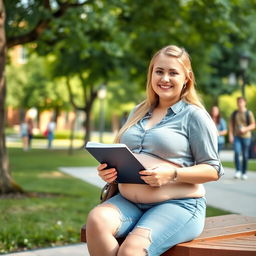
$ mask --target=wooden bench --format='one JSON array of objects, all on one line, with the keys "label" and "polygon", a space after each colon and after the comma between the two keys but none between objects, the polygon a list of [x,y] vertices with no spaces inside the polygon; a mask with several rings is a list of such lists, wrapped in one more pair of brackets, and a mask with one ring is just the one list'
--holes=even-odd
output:
[{"label": "wooden bench", "polygon": [[[256,217],[250,217],[234,214],[226,215],[214,217],[210,217],[206,218],[206,222],[204,230],[200,236],[194,240],[189,242],[179,244],[165,252],[162,256],[256,256]],[[81,230],[81,242],[86,242],[86,229],[84,224]]]}]

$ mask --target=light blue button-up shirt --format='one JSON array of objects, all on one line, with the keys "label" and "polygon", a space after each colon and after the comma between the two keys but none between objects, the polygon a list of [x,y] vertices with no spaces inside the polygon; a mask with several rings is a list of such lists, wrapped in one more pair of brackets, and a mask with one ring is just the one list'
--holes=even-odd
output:
[{"label": "light blue button-up shirt", "polygon": [[183,101],[180,101],[169,108],[165,117],[157,124],[151,128],[146,130],[144,126],[153,113],[150,110],[139,122],[128,129],[122,136],[120,142],[126,144],[133,153],[146,154],[166,160],[177,164],[183,167],[196,165],[197,164],[208,164],[214,166],[218,172],[219,177],[223,175],[224,171],[220,161],[217,149],[217,138],[218,136],[216,127],[208,113],[203,109]]}]

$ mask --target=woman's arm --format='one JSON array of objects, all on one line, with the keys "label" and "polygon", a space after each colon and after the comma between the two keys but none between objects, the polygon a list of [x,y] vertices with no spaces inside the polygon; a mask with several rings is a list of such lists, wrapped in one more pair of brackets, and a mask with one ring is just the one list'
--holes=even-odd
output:
[{"label": "woman's arm", "polygon": [[193,166],[189,167],[179,168],[177,170],[177,174],[176,181],[179,182],[183,182],[187,183],[198,184],[205,183],[211,181],[215,181],[219,179],[218,173],[216,169],[212,166],[207,164],[200,164],[198,165]]},{"label": "woman's arm", "polygon": [[145,182],[151,186],[155,186],[157,187],[171,183],[176,182],[195,184],[200,184],[211,181],[215,181],[219,179],[218,171],[212,166],[207,164],[202,164],[196,165],[189,167],[176,167],[172,165],[164,164],[163,165],[159,165],[154,168],[146,170],[141,171],[140,174],[142,175],[141,177]]}]

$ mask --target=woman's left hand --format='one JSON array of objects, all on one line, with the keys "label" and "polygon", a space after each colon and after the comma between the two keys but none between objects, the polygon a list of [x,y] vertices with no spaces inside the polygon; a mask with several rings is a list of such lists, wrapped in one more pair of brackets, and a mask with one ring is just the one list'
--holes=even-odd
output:
[{"label": "woman's left hand", "polygon": [[140,171],[139,174],[142,175],[141,178],[143,180],[149,185],[155,187],[159,187],[163,185],[165,185],[169,183],[173,180],[174,173],[176,168],[169,165],[158,165],[156,166],[146,170]]}]

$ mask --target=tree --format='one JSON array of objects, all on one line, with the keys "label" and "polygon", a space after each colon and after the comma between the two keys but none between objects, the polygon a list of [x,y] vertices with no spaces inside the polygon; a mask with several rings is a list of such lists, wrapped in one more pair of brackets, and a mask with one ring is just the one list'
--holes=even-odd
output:
[{"label": "tree", "polygon": [[8,161],[6,145],[4,133],[5,110],[4,109],[5,105],[6,87],[6,82],[4,76],[5,69],[6,53],[6,41],[4,23],[5,25],[5,9],[4,4],[2,0],[0,0],[0,193],[7,193],[11,191],[23,191],[13,180],[9,171],[9,161]]},{"label": "tree", "polygon": [[[109,81],[116,81],[116,71],[121,65],[121,61],[125,54],[125,45],[129,40],[119,28],[117,23],[118,19],[118,12],[115,11],[115,7],[108,2],[106,5],[97,6],[92,6],[91,11],[87,12],[85,17],[84,10],[76,10],[76,16],[81,17],[81,23],[74,26],[65,31],[65,35],[57,44],[54,52],[51,50],[55,56],[52,62],[52,73],[53,77],[65,77],[70,99],[70,102],[75,110],[83,111],[85,114],[85,135],[84,139],[85,143],[90,140],[91,124],[91,111],[99,89],[103,85],[108,86]],[[47,54],[51,51],[46,47],[38,50],[42,54]],[[79,88],[72,83],[75,77],[78,82]],[[69,14],[69,21],[74,16],[74,12]],[[72,45],[72,47],[66,49],[66,45]],[[86,27],[84,23],[86,19]]]},{"label": "tree", "polygon": [[[16,45],[37,41],[46,31],[50,32],[54,25],[53,21],[60,19],[63,17],[69,8],[78,7],[90,3],[90,1],[88,0],[84,2],[78,1],[77,2],[69,0],[65,1],[60,1],[56,0],[55,2],[49,0],[39,1],[18,1],[20,0],[6,1],[0,0],[0,194],[21,191],[21,189],[13,180],[10,173],[5,138],[5,132],[4,132],[6,85],[4,75],[6,54],[7,48],[10,48]],[[5,23],[7,28],[7,38],[6,40],[5,28]],[[5,22],[6,13],[5,12],[5,7],[6,5],[7,18],[6,23]],[[50,43],[54,44],[53,39]]]}]

